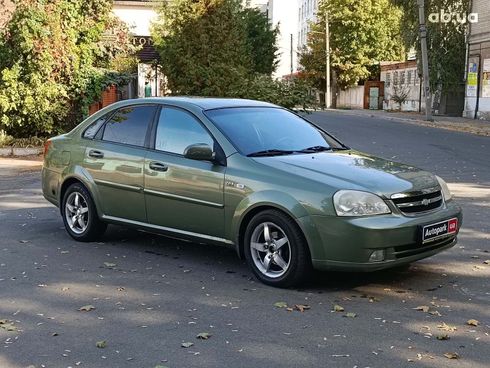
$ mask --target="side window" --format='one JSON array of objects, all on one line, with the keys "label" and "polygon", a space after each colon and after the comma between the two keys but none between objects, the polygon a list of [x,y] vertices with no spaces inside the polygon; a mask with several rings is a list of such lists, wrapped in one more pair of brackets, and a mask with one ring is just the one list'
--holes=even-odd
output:
[{"label": "side window", "polygon": [[105,141],[120,143],[137,146],[144,146],[147,130],[150,123],[154,116],[157,106],[136,106],[134,107],[126,107],[119,110],[115,113],[105,126],[102,139]]},{"label": "side window", "polygon": [[92,139],[94,139],[101,126],[103,125],[107,118],[107,115],[98,119],[91,124],[86,129],[83,134],[83,138]]},{"label": "side window", "polygon": [[206,130],[194,116],[182,110],[171,108],[163,108],[160,115],[156,134],[155,149],[178,154],[183,154],[186,148],[190,145],[198,143],[204,143],[209,145],[213,148],[214,142],[212,138]]}]

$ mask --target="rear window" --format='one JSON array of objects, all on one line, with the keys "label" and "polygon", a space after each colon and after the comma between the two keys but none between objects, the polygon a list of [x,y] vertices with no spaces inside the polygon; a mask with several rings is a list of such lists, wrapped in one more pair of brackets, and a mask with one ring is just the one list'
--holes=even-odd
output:
[{"label": "rear window", "polygon": [[107,115],[96,120],[96,121],[89,125],[89,127],[85,130],[83,134],[83,138],[92,139],[94,139],[97,133],[103,124],[104,124],[107,119]]},{"label": "rear window", "polygon": [[134,107],[126,107],[118,110],[106,124],[104,130],[102,139],[105,141],[120,143],[137,146],[144,146],[147,132],[150,123],[154,117],[157,107],[155,106],[136,106]]}]

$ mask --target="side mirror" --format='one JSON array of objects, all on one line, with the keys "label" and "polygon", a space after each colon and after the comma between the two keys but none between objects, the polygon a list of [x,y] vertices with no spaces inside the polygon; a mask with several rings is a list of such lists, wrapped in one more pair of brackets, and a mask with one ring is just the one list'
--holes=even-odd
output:
[{"label": "side mirror", "polygon": [[212,149],[208,144],[202,143],[193,144],[188,146],[184,151],[184,157],[189,159],[207,161],[214,161],[215,157],[215,154]]}]

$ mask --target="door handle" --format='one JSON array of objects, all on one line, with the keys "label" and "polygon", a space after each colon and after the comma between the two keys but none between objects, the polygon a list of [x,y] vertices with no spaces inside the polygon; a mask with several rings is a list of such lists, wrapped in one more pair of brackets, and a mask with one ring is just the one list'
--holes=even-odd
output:
[{"label": "door handle", "polygon": [[165,172],[168,170],[168,166],[160,162],[152,162],[149,164],[149,168],[152,170],[156,171]]},{"label": "door handle", "polygon": [[102,158],[104,157],[104,153],[100,151],[96,150],[90,150],[88,154],[90,157],[97,158]]}]

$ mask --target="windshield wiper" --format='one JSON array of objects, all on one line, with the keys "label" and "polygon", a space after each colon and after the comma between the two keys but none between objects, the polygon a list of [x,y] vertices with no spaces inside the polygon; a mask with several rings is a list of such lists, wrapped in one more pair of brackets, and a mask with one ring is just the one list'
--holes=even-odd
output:
[{"label": "windshield wiper", "polygon": [[295,152],[306,153],[312,153],[326,151],[333,151],[346,150],[350,148],[344,147],[330,147],[324,146],[318,145],[320,146],[314,146],[306,148]]},{"label": "windshield wiper", "polygon": [[273,149],[269,149],[267,150],[259,151],[251,153],[246,156],[251,157],[272,156],[283,155],[291,154],[295,151],[287,150]]},{"label": "windshield wiper", "polygon": [[334,148],[325,146],[318,145],[316,146],[309,147],[298,151],[296,152],[307,153],[319,152],[326,151],[330,151]]}]

